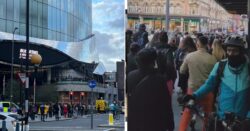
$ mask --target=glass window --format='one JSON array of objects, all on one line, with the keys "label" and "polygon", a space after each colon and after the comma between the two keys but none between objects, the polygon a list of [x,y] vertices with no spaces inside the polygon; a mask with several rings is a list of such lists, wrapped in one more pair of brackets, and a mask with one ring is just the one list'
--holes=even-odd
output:
[{"label": "glass window", "polygon": [[67,17],[66,16],[67,14],[66,13],[62,11],[61,14],[60,20],[61,24],[61,28],[60,26],[61,30],[61,32],[66,33],[67,31],[67,30],[66,26],[67,28],[66,23]]},{"label": "glass window", "polygon": [[43,38],[43,35],[42,30],[43,32],[42,28],[38,27],[37,30],[37,37],[39,38]]},{"label": "glass window", "polygon": [[12,33],[13,31],[13,22],[11,21],[7,21],[7,28],[6,32]]},{"label": "glass window", "polygon": [[35,26],[31,26],[32,30],[31,38],[32,37],[37,37],[37,27]]},{"label": "glass window", "polygon": [[6,30],[6,20],[0,19],[0,31],[1,31],[5,32]]},{"label": "glass window", "polygon": [[14,3],[14,21],[18,21],[19,23],[19,16],[20,14],[19,15],[20,9],[19,11],[20,4],[19,3],[20,1],[19,0],[15,0]]},{"label": "glass window", "polygon": [[31,10],[31,14],[30,18],[32,22],[31,24],[34,25],[36,25],[37,27],[38,23],[38,16],[37,9],[38,11],[37,2],[36,1],[32,1],[31,8],[32,6]]},{"label": "glass window", "polygon": [[48,0],[41,0],[43,3],[48,4]]},{"label": "glass window", "polygon": [[41,27],[42,27],[42,15],[43,11],[42,8],[43,4],[42,3],[38,3],[38,12],[37,10],[38,18],[38,26]]},{"label": "glass window", "polygon": [[7,0],[7,19],[9,20],[13,20],[14,16],[14,12],[13,7],[14,9],[14,4],[13,0]]},{"label": "glass window", "polygon": [[56,0],[52,0],[52,6],[56,8],[57,4],[57,1]]},{"label": "glass window", "polygon": [[57,19],[56,14],[56,8],[52,7],[52,13],[51,11],[52,15],[52,30],[56,30],[57,25],[56,21],[57,23],[57,21],[56,17]]},{"label": "glass window", "polygon": [[48,29],[43,29],[43,37],[41,38],[48,39]]},{"label": "glass window", "polygon": [[61,41],[61,33],[57,32],[56,39],[57,41]]},{"label": "glass window", "polygon": [[62,1],[60,0],[56,0],[56,4],[57,2],[56,7],[61,10],[61,5]]},{"label": "glass window", "polygon": [[26,28],[25,24],[20,23],[20,29],[19,27],[20,35],[26,35]]},{"label": "glass window", "polygon": [[5,20],[6,16],[6,0],[0,0],[0,18],[4,18]]},{"label": "glass window", "polygon": [[48,29],[52,29],[52,28],[53,24],[52,26],[53,22],[53,11],[51,6],[48,6],[48,13],[49,11],[48,16]]},{"label": "glass window", "polygon": [[48,25],[49,17],[47,17],[51,15],[51,13],[48,14],[48,5],[44,4],[43,5],[43,9],[42,18],[42,22],[43,28],[48,28]]},{"label": "glass window", "polygon": [[61,25],[62,21],[60,21],[61,17],[61,10],[57,10],[57,19],[58,31],[61,32],[62,32]]},{"label": "glass window", "polygon": [[52,38],[52,31],[50,30],[48,30],[48,39],[51,40],[52,40],[53,36]]},{"label": "glass window", "polygon": [[20,3],[20,22],[25,23],[27,22],[25,22],[26,14],[26,0],[21,0]]},{"label": "glass window", "polygon": [[52,31],[52,40],[57,40],[57,32],[56,31]]}]

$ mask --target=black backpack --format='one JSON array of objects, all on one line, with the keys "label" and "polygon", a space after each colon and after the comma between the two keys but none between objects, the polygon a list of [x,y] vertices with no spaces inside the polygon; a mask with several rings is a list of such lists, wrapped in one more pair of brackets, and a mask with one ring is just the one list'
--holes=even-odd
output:
[{"label": "black backpack", "polygon": [[167,80],[171,80],[169,79],[175,80],[177,76],[175,68],[174,61],[173,51],[169,48],[158,48],[157,50],[156,48],[157,56],[157,60],[156,58],[159,73],[163,74],[164,75],[165,75]]}]

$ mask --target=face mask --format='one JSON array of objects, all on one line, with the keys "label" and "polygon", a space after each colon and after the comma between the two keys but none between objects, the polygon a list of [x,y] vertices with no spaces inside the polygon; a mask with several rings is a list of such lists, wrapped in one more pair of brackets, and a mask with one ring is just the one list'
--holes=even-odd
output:
[{"label": "face mask", "polygon": [[235,55],[237,56],[233,55],[235,56],[228,56],[228,63],[231,67],[236,68],[240,66],[240,65],[245,63],[245,57],[242,55]]}]

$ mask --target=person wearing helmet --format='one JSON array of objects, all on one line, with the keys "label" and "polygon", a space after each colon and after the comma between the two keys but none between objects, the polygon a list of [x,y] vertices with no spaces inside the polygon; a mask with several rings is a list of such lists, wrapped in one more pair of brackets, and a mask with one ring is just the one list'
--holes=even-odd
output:
[{"label": "person wearing helmet", "polygon": [[[224,44],[226,49],[227,59],[224,59],[219,62],[216,63],[208,78],[204,84],[196,91],[191,95],[186,95],[183,100],[183,102],[187,102],[191,99],[196,101],[200,99],[210,92],[215,91],[213,90],[218,90],[217,96],[218,96],[217,100],[217,104],[216,115],[218,119],[216,126],[218,130],[224,130],[224,127],[221,122],[227,120],[227,112],[233,113],[236,117],[243,121],[241,122],[241,126],[245,131],[250,129],[249,127],[250,123],[248,119],[250,118],[250,99],[249,95],[250,91],[249,81],[249,63],[247,59],[245,54],[244,41],[239,37],[228,37],[224,42]],[[223,70],[221,70],[222,75],[220,75],[219,82],[217,81],[218,79],[217,75],[219,74],[218,71],[219,68]],[[220,63],[225,62],[224,67],[220,68]]]}]

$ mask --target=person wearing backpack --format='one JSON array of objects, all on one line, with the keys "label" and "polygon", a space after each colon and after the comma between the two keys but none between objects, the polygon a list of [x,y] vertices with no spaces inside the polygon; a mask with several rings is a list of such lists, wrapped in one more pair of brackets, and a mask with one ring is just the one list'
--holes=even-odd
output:
[{"label": "person wearing backpack", "polygon": [[165,80],[163,76],[154,68],[155,62],[157,55],[155,50],[151,48],[145,48],[138,52],[136,57],[136,61],[138,65],[138,69],[130,72],[127,77],[127,84],[126,89],[127,87],[128,105],[128,131],[174,131],[174,123],[172,105],[171,100]]},{"label": "person wearing backpack", "polygon": [[[197,40],[196,47],[197,47],[197,51],[192,52],[188,54],[187,55],[184,59],[183,63],[180,68],[180,73],[183,74],[189,73],[187,94],[191,94],[195,91],[199,89],[200,86],[204,83],[216,62],[216,58],[210,54],[208,53],[206,48],[208,43],[208,39],[204,36],[200,36]],[[213,111],[213,94],[211,93],[209,94],[208,94],[202,99],[198,102],[198,105],[203,106],[203,111],[204,109],[205,113],[209,113]],[[187,128],[191,119],[191,110],[187,108],[185,108],[182,115],[180,122],[179,131],[186,131]],[[203,126],[205,128],[206,121],[204,121]]]},{"label": "person wearing backpack", "polygon": [[159,33],[159,42],[155,43],[152,47],[153,48],[156,50],[157,54],[156,62],[157,64],[157,69],[160,74],[163,75],[168,86],[170,94],[172,94],[172,90],[174,89],[174,84],[177,77],[177,73],[175,68],[174,57],[174,53],[175,49],[171,47],[168,43],[168,36],[167,32],[163,31]]},{"label": "person wearing backpack", "polygon": [[218,131],[224,130],[224,126],[222,125],[222,121],[226,119],[225,114],[228,112],[232,113],[240,119],[244,121],[241,122],[241,127],[245,127],[240,129],[243,131],[249,131],[250,129],[249,127],[250,123],[249,119],[250,117],[250,99],[249,95],[250,91],[249,80],[249,73],[250,71],[249,64],[244,47],[244,41],[240,37],[236,36],[237,37],[229,37],[225,40],[224,44],[226,47],[226,53],[228,58],[216,63],[213,69],[205,83],[196,91],[191,95],[186,95],[183,100],[183,102],[187,102],[192,99],[196,101],[200,100],[207,94],[213,91],[216,97],[218,94],[217,103],[216,115],[218,119],[216,126]]},{"label": "person wearing backpack", "polygon": [[148,32],[146,30],[146,25],[144,24],[140,24],[139,27],[139,31],[135,33],[133,37],[133,41],[137,43],[140,47],[141,49],[145,47],[145,45],[149,42],[148,37]]}]

